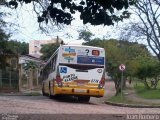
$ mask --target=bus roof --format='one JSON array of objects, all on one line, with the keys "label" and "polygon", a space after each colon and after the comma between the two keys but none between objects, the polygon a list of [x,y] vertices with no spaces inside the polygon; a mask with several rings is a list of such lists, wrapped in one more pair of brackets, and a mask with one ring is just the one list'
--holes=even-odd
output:
[{"label": "bus roof", "polygon": [[59,47],[64,47],[62,46],[66,47],[70,47],[68,46],[73,47],[86,47],[96,49],[102,49],[103,50],[105,48],[92,46],[82,45],[62,45]]}]

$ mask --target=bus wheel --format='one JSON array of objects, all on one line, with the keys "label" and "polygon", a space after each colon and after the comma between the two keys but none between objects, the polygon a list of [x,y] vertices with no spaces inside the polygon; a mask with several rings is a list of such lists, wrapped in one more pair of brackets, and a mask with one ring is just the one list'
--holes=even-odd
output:
[{"label": "bus wheel", "polygon": [[49,82],[49,98],[52,99],[53,97],[53,95],[51,93],[51,87]]},{"label": "bus wheel", "polygon": [[89,102],[90,98],[90,96],[79,96],[78,99],[80,102]]}]

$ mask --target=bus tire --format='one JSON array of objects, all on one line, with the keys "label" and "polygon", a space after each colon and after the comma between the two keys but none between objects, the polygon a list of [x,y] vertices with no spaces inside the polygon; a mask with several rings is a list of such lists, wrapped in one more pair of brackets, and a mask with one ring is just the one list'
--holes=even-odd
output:
[{"label": "bus tire", "polygon": [[90,96],[78,96],[78,101],[88,103],[90,99]]},{"label": "bus tire", "polygon": [[50,82],[49,83],[49,98],[52,99],[53,97],[51,93],[51,89]]}]

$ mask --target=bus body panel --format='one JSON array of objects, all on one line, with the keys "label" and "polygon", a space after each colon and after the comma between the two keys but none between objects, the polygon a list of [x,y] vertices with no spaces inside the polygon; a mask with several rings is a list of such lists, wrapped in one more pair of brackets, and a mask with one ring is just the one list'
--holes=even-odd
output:
[{"label": "bus body panel", "polygon": [[[59,47],[57,54],[57,58],[56,67],[54,71],[49,74],[47,79],[44,83],[45,87],[45,92],[48,94],[57,95],[61,94],[78,96],[86,96],[103,97],[104,95],[104,87],[100,88],[99,87],[102,77],[104,77],[105,69],[105,52],[103,48],[87,46],[81,46],[67,45],[63,45]],[[56,81],[56,75],[59,75],[62,81],[62,86],[59,86],[57,82]],[[52,60],[52,58],[49,59]],[[48,89],[50,88],[51,90]]]},{"label": "bus body panel", "polygon": [[59,63],[63,63],[76,64],[81,64],[98,65],[104,65],[105,59],[104,61],[105,53],[105,52],[103,48],[93,47],[89,46],[91,47],[81,46],[61,46],[59,49]]}]

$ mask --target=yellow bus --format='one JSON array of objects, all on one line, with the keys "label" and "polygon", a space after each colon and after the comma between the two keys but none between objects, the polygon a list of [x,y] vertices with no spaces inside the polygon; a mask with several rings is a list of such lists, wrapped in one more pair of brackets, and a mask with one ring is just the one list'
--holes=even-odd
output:
[{"label": "yellow bus", "polygon": [[42,84],[42,91],[43,95],[49,95],[50,97],[60,95],[69,95],[74,96],[78,98],[78,100],[85,102],[89,102],[91,96],[92,97],[103,97],[104,95],[105,74],[105,51],[103,48],[97,47],[78,45],[61,45],[56,51],[50,58],[45,65],[42,70],[41,73],[43,81]]}]

